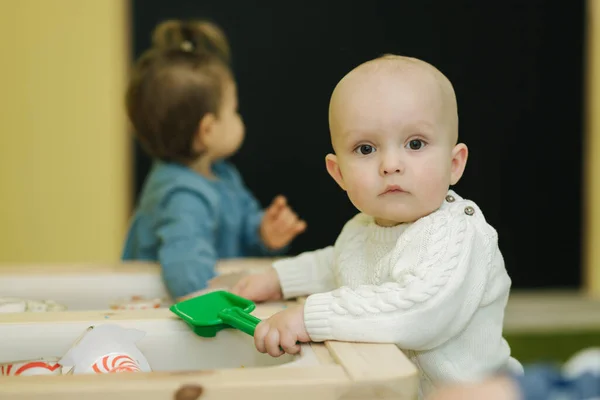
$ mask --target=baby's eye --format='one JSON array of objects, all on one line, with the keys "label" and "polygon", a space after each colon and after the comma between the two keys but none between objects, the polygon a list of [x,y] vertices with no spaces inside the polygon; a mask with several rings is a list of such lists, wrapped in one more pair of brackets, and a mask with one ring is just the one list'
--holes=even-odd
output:
[{"label": "baby's eye", "polygon": [[370,154],[374,152],[375,152],[375,148],[373,146],[364,144],[366,145],[364,145],[358,146],[355,150],[355,152],[358,152],[359,154],[366,155]]},{"label": "baby's eye", "polygon": [[426,143],[422,140],[418,139],[414,139],[410,141],[409,142],[409,143],[405,146],[411,150],[419,150],[426,146]]}]

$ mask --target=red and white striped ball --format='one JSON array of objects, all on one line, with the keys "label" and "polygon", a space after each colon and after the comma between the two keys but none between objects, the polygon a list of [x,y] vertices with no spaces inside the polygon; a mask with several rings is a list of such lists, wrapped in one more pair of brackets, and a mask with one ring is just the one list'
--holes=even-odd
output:
[{"label": "red and white striped ball", "polygon": [[17,361],[0,364],[0,375],[5,376],[22,376],[45,375],[60,375],[62,372],[62,367],[58,362],[58,358],[47,358],[43,359],[40,359],[24,361]]},{"label": "red and white striped ball", "polygon": [[133,358],[126,354],[120,353],[110,353],[98,359],[91,367],[95,373],[106,373],[129,372],[139,372],[140,368],[137,362]]}]

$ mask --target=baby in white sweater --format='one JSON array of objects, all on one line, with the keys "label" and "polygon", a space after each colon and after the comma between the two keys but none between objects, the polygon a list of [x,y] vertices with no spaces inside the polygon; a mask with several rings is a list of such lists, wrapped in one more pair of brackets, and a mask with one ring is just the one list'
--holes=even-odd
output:
[{"label": "baby in white sweater", "polygon": [[300,349],[296,342],[335,340],[347,341],[396,343],[409,357],[421,372],[421,398],[443,383],[477,380],[494,373],[521,370],[520,364],[510,356],[510,348],[502,336],[503,317],[511,283],[498,244],[497,233],[486,221],[482,212],[474,202],[462,198],[450,189],[462,176],[468,156],[467,147],[458,141],[457,103],[452,85],[440,71],[423,61],[411,58],[389,55],[362,64],[346,75],[336,86],[330,101],[329,120],[332,143],[335,153],[326,156],[326,169],[360,212],[345,225],[333,246],[276,262],[270,272],[245,278],[232,289],[234,293],[258,301],[309,295],[304,305],[289,308],[262,322],[254,332],[257,350],[276,356],[286,353],[297,353]]}]

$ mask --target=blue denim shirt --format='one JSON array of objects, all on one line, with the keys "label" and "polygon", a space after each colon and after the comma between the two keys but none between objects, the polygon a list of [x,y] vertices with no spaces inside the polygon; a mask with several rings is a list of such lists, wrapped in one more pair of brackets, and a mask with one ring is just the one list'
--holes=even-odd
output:
[{"label": "blue denim shirt", "polygon": [[146,180],[128,232],[122,256],[122,260],[143,260],[159,262],[166,287],[173,297],[177,298],[205,288],[209,280],[215,276],[215,264],[219,259],[226,258],[261,256],[280,254],[284,249],[274,253],[264,246],[259,233],[263,212],[259,204],[245,186],[236,168],[228,162],[222,161],[213,165],[213,171],[217,179],[211,180],[182,165],[172,163],[156,162]]}]

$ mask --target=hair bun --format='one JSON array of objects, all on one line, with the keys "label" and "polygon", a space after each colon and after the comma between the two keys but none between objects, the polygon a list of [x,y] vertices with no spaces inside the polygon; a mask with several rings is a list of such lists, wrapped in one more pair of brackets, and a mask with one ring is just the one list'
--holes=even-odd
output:
[{"label": "hair bun", "polygon": [[230,63],[230,48],[226,37],[222,29],[213,23],[206,21],[191,21],[167,20],[158,25],[154,31],[152,37],[153,47],[162,51],[181,51],[201,54],[206,52],[217,56],[227,63]]}]

